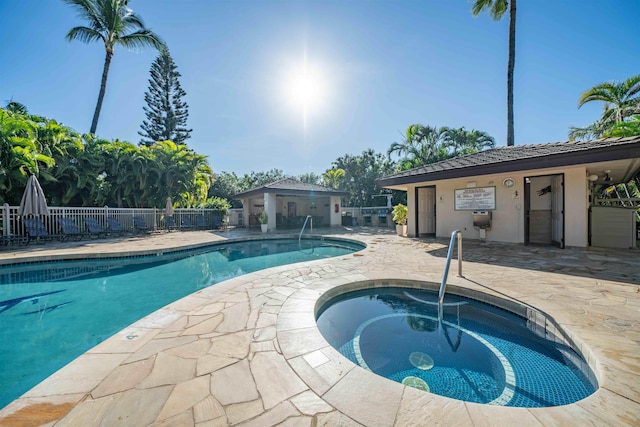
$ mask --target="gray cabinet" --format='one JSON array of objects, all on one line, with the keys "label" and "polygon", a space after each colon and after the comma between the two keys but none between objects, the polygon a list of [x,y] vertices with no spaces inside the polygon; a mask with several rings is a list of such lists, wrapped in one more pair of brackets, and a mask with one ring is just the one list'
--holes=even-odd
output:
[{"label": "gray cabinet", "polygon": [[618,248],[631,248],[635,247],[635,209],[630,209],[615,207],[596,206],[591,208],[591,246],[597,247]]}]

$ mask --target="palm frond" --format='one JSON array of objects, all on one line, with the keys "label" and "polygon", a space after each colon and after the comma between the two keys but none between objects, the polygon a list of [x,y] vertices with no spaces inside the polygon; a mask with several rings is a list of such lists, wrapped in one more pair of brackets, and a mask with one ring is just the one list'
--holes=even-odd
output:
[{"label": "palm frond", "polygon": [[75,27],[70,30],[69,31],[66,36],[66,40],[70,41],[74,40],[78,40],[83,42],[88,43],[100,40],[105,41],[104,36],[99,32],[91,28],[79,26],[80,27]]},{"label": "palm frond", "polygon": [[66,3],[76,10],[80,18],[89,22],[92,28],[98,30],[102,25],[99,16],[100,16],[96,7],[95,1],[91,0],[64,0],[65,4]]},{"label": "palm frond", "polygon": [[145,29],[126,35],[122,36],[114,42],[125,47],[130,48],[144,47],[151,46],[159,50],[165,47],[164,41],[156,34],[149,30]]}]

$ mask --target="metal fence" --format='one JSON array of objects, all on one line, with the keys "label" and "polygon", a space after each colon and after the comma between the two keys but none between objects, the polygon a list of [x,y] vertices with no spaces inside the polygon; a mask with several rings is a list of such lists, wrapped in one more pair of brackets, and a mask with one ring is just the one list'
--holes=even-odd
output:
[{"label": "metal fence", "polygon": [[[104,231],[109,232],[108,218],[114,218],[121,226],[125,233],[134,233],[138,231],[134,225],[133,216],[141,217],[149,231],[159,231],[174,228],[165,219],[164,209],[150,208],[114,208],[106,207],[49,207],[49,215],[39,216],[50,236],[63,236],[59,219],[64,218],[71,219],[81,233],[90,234],[85,223],[85,218],[93,218]],[[175,209],[172,215],[176,228],[184,230],[195,229],[219,229],[228,226],[228,216],[217,209]],[[0,205],[0,235],[6,240],[27,236],[23,217],[18,215],[19,206]]]},{"label": "metal fence", "polygon": [[[110,232],[107,218],[113,218],[119,223],[125,233],[135,233],[139,231],[134,225],[133,217],[141,217],[150,232],[167,230],[175,228],[184,231],[201,229],[223,229],[229,226],[244,227],[243,209],[230,209],[225,213],[215,209],[191,208],[175,208],[172,217],[174,223],[166,223],[164,209],[152,208],[114,208],[106,206],[104,207],[49,207],[49,215],[39,216],[49,235],[56,237],[64,237],[60,224],[60,219],[65,218],[70,219],[75,225],[81,234],[91,234],[87,228],[84,218],[93,218],[104,232]],[[343,225],[362,225],[385,226],[392,225],[390,210],[385,207],[342,207]],[[5,243],[14,240],[19,241],[27,236],[23,217],[18,215],[19,207],[5,204],[0,207],[0,235]]]}]

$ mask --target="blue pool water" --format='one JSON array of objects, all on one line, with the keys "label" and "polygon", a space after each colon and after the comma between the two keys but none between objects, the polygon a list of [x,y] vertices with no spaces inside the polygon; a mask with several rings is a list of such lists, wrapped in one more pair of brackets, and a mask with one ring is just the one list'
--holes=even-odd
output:
[{"label": "blue pool water", "polygon": [[73,359],[120,330],[148,314],[195,291],[230,278],[270,267],[347,254],[362,249],[363,245],[337,240],[304,239],[299,247],[297,239],[276,239],[221,244],[198,250],[174,252],[170,254],[112,259],[54,262],[0,267],[0,367],[0,409]]},{"label": "blue pool water", "polygon": [[527,320],[507,311],[481,302],[452,295],[446,296],[442,323],[437,320],[437,292],[407,288],[373,288],[340,295],[323,305],[317,316],[318,327],[329,343],[353,362],[386,378],[433,393],[461,400],[487,404],[522,407],[543,407],[565,405],[585,398],[597,389],[596,379],[584,360],[568,346],[535,333],[536,328],[528,324]]}]

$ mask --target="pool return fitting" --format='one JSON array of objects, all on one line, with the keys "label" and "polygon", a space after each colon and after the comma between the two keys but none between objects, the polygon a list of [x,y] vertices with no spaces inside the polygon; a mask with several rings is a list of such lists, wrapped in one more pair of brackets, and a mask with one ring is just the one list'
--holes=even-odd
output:
[{"label": "pool return fitting", "polygon": [[438,296],[438,321],[441,322],[443,317],[443,304],[446,288],[448,274],[454,247],[457,237],[458,257],[458,277],[462,277],[462,233],[459,229],[452,232],[448,250],[447,257],[442,280]]}]

